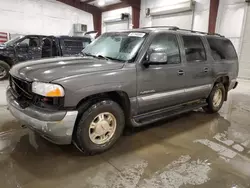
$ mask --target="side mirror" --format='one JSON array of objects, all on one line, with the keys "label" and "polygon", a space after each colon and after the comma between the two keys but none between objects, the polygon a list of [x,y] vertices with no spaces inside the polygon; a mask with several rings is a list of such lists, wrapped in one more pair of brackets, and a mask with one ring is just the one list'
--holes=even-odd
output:
[{"label": "side mirror", "polygon": [[21,43],[17,44],[18,49],[19,48],[28,49],[29,47],[30,46],[26,43]]},{"label": "side mirror", "polygon": [[168,59],[167,54],[166,52],[154,52],[150,54],[148,60],[146,64],[151,65],[167,64]]}]

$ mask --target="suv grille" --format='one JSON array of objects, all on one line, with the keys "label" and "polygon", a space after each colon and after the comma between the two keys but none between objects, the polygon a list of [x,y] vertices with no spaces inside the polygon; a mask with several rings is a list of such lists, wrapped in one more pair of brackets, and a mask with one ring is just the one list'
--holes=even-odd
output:
[{"label": "suv grille", "polygon": [[31,100],[33,99],[33,93],[31,91],[31,83],[14,77],[12,76],[10,76],[10,86],[15,92],[18,96],[18,97],[25,98]]}]

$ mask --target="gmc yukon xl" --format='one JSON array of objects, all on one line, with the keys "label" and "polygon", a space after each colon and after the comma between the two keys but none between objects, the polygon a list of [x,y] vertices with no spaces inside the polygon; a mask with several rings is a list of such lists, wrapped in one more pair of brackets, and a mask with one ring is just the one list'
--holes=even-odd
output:
[{"label": "gmc yukon xl", "polygon": [[105,33],[84,49],[82,57],[67,57],[25,62],[14,66],[10,71],[10,86],[7,91],[7,99],[10,112],[28,127],[50,141],[57,144],[73,144],[86,155],[91,155],[102,152],[110,148],[118,139],[121,135],[125,126],[140,127],[158,121],[162,119],[199,108],[203,108],[205,112],[212,113],[218,112],[223,104],[227,100],[228,92],[237,86],[238,66],[238,60],[236,52],[230,40],[220,35],[185,30],[174,27],[163,27],[159,28],[146,28],[117,32]]}]

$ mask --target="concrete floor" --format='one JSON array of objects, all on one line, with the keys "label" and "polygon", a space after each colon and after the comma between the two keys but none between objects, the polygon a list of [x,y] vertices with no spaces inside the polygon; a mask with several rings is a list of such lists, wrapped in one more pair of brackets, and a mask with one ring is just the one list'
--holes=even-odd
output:
[{"label": "concrete floor", "polygon": [[[75,187],[80,188],[84,187],[107,188],[144,188],[158,187],[167,188],[192,187],[212,187],[245,188],[250,187],[250,82],[241,81],[239,87],[231,93],[228,101],[219,114],[206,114],[199,110],[185,114],[167,121],[155,124],[145,128],[137,129],[134,133],[125,134],[111,150],[99,156],[85,157],[72,146],[56,146],[35,135],[27,129],[20,128],[20,124],[10,115],[5,106],[0,106],[0,187],[7,188],[42,188],[55,187],[70,188]],[[0,95],[1,100],[5,99]]]}]

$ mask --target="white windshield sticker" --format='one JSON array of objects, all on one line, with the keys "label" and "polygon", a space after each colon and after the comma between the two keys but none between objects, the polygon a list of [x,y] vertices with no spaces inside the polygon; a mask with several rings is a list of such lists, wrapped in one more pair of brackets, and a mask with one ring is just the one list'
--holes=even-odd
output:
[{"label": "white windshield sticker", "polygon": [[140,33],[132,32],[134,33],[130,33],[128,36],[136,37],[140,37],[141,38],[145,36],[145,33]]}]

